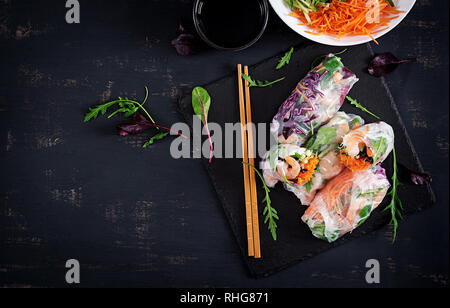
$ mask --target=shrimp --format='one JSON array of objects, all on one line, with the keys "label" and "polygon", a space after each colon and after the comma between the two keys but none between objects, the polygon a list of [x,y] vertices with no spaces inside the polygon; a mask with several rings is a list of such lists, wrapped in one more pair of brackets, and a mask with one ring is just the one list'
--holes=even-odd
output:
[{"label": "shrimp", "polygon": [[341,143],[343,141],[343,137],[350,131],[350,126],[348,122],[346,121],[343,122],[336,126],[336,141],[337,143]]},{"label": "shrimp", "polygon": [[337,154],[333,151],[331,151],[323,157],[320,161],[319,168],[319,172],[322,176],[324,180],[327,180],[332,178],[336,176],[342,171],[344,166],[343,165],[340,160]]},{"label": "shrimp", "polygon": [[355,130],[346,136],[345,136],[343,141],[346,146],[347,154],[352,157],[353,157],[357,156],[366,145],[365,138],[367,137],[362,133],[359,131]]},{"label": "shrimp", "polygon": [[285,163],[282,164],[282,166],[277,166],[277,170],[279,175],[282,177],[286,177],[286,179],[291,180],[296,179],[301,171],[301,167],[300,163],[294,158],[289,156],[285,158]]}]

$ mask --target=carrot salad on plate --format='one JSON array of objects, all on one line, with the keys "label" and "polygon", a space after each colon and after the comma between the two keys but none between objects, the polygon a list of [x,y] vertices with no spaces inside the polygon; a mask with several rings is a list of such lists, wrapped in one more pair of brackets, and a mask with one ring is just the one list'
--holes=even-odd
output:
[{"label": "carrot salad on plate", "polygon": [[314,35],[320,35],[324,34],[333,36],[339,39],[346,36],[363,35],[369,36],[374,42],[378,43],[375,39],[373,35],[383,31],[387,29],[389,22],[399,17],[399,14],[403,12],[395,8],[393,0],[348,0],[344,1],[340,0],[285,0],[292,11],[290,15],[299,19],[302,25],[309,27],[312,30],[304,32]]}]

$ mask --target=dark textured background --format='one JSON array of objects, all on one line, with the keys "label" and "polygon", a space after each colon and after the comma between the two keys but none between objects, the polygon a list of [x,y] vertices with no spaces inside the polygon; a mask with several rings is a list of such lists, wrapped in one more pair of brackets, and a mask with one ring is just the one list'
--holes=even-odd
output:
[{"label": "dark textured background", "polygon": [[348,243],[266,279],[256,280],[249,278],[238,248],[204,169],[198,160],[173,161],[168,154],[170,142],[166,141],[146,150],[140,149],[147,136],[124,138],[114,135],[114,121],[100,120],[88,125],[82,124],[83,114],[89,106],[119,95],[143,97],[145,84],[151,88],[151,111],[160,123],[169,124],[182,120],[174,105],[183,90],[212,81],[230,73],[238,62],[254,64],[302,42],[302,38],[287,28],[272,11],[267,33],[250,49],[236,53],[208,50],[200,55],[186,58],[178,56],[170,45],[180,16],[189,18],[192,2],[188,1],[131,0],[127,1],[81,1],[81,25],[66,25],[64,1],[0,0],[0,51],[1,55],[0,104],[0,287],[23,286],[47,287],[64,286],[65,260],[72,258],[80,260],[82,267],[82,286],[257,287],[346,287],[365,286],[365,261],[370,258],[378,258],[382,265],[382,286],[448,286],[448,105],[448,1],[420,0],[402,24],[380,40],[380,47],[372,44],[376,52],[391,51],[399,57],[418,57],[419,63],[405,66],[386,79],[424,167],[434,175],[433,187],[438,201],[435,207],[413,216],[401,223],[398,242],[391,245],[391,227]]}]

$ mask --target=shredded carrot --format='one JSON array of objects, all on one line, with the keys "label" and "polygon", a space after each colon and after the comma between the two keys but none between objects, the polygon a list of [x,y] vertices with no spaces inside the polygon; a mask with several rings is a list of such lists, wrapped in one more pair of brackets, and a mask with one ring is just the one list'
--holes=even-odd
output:
[{"label": "shredded carrot", "polygon": [[303,92],[298,89],[298,87],[296,88],[297,92],[299,92],[307,101],[308,99],[308,98]]},{"label": "shredded carrot", "polygon": [[298,176],[297,181],[298,185],[303,185],[309,182],[314,174],[317,166],[319,162],[318,155],[314,157],[309,159],[307,163],[303,166],[303,169],[307,171],[303,172],[300,172]]},{"label": "shredded carrot", "polygon": [[371,165],[372,165],[370,161],[363,157],[358,158],[352,157],[349,156],[344,154],[340,154],[340,159],[343,165],[347,167],[352,171],[360,171],[369,169]]},{"label": "shredded carrot", "polygon": [[302,88],[306,90],[308,90],[310,89],[306,87],[301,83],[297,84]]},{"label": "shredded carrot", "polygon": [[[317,11],[313,11],[309,13],[310,22],[301,11],[294,9],[290,15],[300,20],[302,25],[308,26],[312,30],[304,32],[314,35],[319,35],[326,34],[340,38],[353,35],[368,35],[374,42],[378,43],[373,35],[387,29],[389,21],[398,18],[399,14],[404,12],[390,6],[385,0],[374,0],[372,6],[367,6],[368,0],[347,0],[349,1],[332,0],[328,6],[322,7]],[[370,19],[377,15],[378,19],[373,21]],[[380,14],[373,14],[377,9]]]},{"label": "shredded carrot", "polygon": [[326,69],[325,67],[321,67],[318,71],[317,69],[317,72],[320,72]]}]

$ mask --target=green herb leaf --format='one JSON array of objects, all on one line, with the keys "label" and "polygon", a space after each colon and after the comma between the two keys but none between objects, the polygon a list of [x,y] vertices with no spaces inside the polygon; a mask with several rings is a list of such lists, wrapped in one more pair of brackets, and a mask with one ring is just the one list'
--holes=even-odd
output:
[{"label": "green herb leaf", "polygon": [[210,145],[210,157],[209,162],[211,165],[214,154],[214,149],[212,140],[208,126],[208,116],[211,104],[211,98],[208,92],[204,88],[200,87],[195,87],[192,93],[192,105],[195,113],[201,120],[206,129],[208,138]]},{"label": "green herb leaf", "polygon": [[211,98],[209,94],[204,88],[200,87],[195,87],[192,93],[192,104],[194,111],[194,112],[201,120],[204,125],[206,125],[211,104]]},{"label": "green herb leaf", "polygon": [[398,168],[395,147],[393,150],[393,158],[394,162],[393,165],[394,173],[393,171],[392,181],[393,181],[391,190],[388,194],[391,198],[391,203],[382,211],[390,211],[391,215],[391,223],[394,226],[393,243],[395,242],[399,225],[398,220],[402,219],[402,215],[403,205],[398,195],[398,188],[401,184],[398,178]]},{"label": "green herb leaf", "polygon": [[[311,65],[311,70],[313,70],[319,63],[321,61],[327,57],[328,55],[328,54],[326,55],[322,55],[314,59]],[[345,49],[337,53],[334,53],[335,57],[336,56],[340,55],[344,53],[349,49]]]},{"label": "green herb leaf", "polygon": [[360,104],[357,100],[350,98],[352,97],[346,96],[347,100],[353,105],[359,109],[371,115],[379,120],[381,118],[371,112],[366,108]]},{"label": "green herb leaf", "polygon": [[322,126],[318,131],[308,142],[305,147],[315,153],[319,153],[322,149],[324,147],[329,145],[332,141],[336,139],[337,133],[335,128],[334,127],[326,126]]},{"label": "green herb leaf", "polygon": [[290,9],[293,9],[294,7],[294,0],[289,0],[289,5]]},{"label": "green herb leaf", "polygon": [[276,221],[279,220],[278,213],[271,205],[270,192],[270,190],[266,184],[263,177],[259,171],[252,165],[244,162],[243,164],[247,165],[254,169],[257,174],[262,182],[264,190],[265,190],[265,197],[262,202],[266,204],[266,206],[263,212],[264,217],[265,215],[264,224],[268,224],[268,228],[271,233],[272,236],[275,241],[277,240],[277,234],[276,232],[278,227]]},{"label": "green herb leaf", "polygon": [[311,179],[308,183],[304,184],[304,186],[308,193],[311,193],[312,188],[313,184],[313,179]]},{"label": "green herb leaf", "polygon": [[149,95],[149,91],[147,87],[145,87],[146,95],[142,103],[126,98],[124,99],[120,97],[116,100],[103,104],[93,108],[90,108],[89,112],[85,115],[84,122],[88,122],[93,119],[97,119],[100,114],[105,115],[110,108],[116,105],[120,107],[107,118],[111,118],[120,113],[123,113],[127,118],[133,115],[140,109],[146,114],[153,124],[157,124],[156,123],[145,108],[143,106],[147,101]]},{"label": "green herb leaf", "polygon": [[245,74],[242,74],[242,78],[245,80],[249,82],[249,87],[268,87],[273,85],[285,79],[285,77],[281,78],[271,82],[267,81],[264,81],[254,80],[249,76]]},{"label": "green herb leaf", "polygon": [[395,5],[393,1],[394,0],[384,0],[389,3],[391,7],[395,7]]},{"label": "green herb leaf", "polygon": [[387,150],[388,146],[386,138],[382,137],[378,138],[380,139],[375,140],[371,140],[372,142],[372,147],[374,148],[375,152],[373,158],[373,164],[375,165],[376,163],[380,158]]},{"label": "green herb leaf", "polygon": [[284,67],[284,66],[289,64],[293,53],[294,51],[294,47],[292,47],[281,59],[278,64],[276,68],[276,70],[278,70]]},{"label": "green herb leaf", "polygon": [[143,145],[143,148],[146,148],[150,146],[151,145],[153,145],[156,141],[161,140],[168,136],[170,134],[168,133],[158,133],[158,134],[154,136],[147,142]]},{"label": "green herb leaf", "polygon": [[369,215],[370,215],[372,208],[372,206],[370,205],[368,205],[362,209],[361,210],[359,214],[360,218],[364,219],[365,218]]}]

